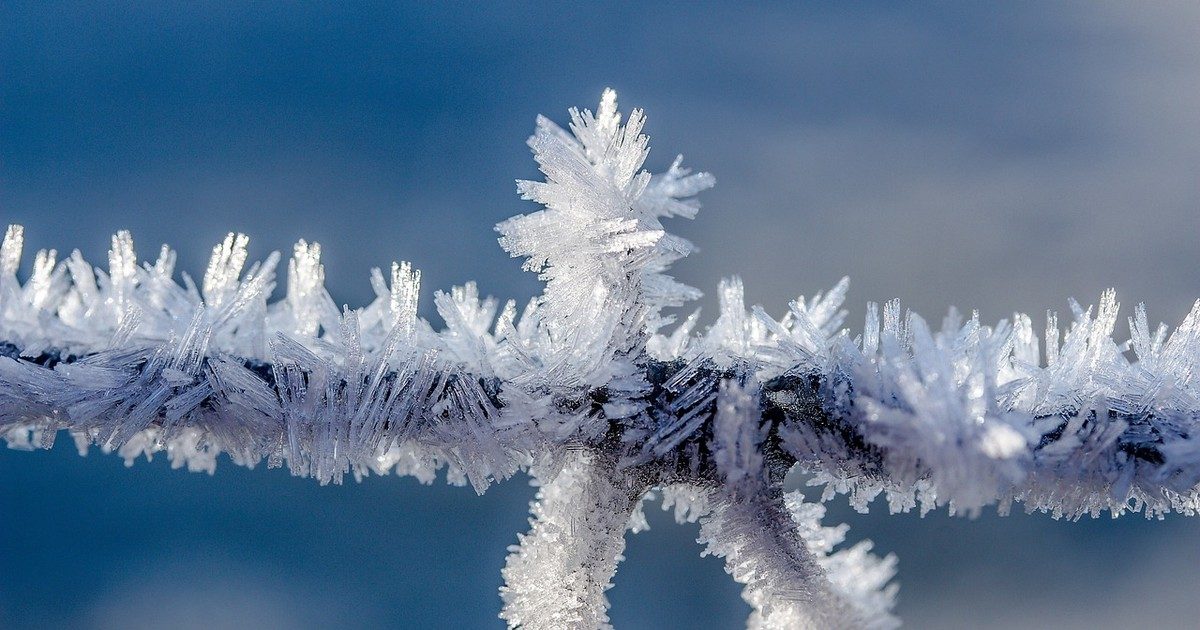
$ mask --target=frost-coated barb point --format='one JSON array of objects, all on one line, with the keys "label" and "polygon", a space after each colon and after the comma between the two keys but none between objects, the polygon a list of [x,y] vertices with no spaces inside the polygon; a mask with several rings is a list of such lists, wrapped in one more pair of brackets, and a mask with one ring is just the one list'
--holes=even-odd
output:
[{"label": "frost-coated barb point", "polygon": [[893,628],[895,557],[874,557],[867,541],[839,550],[846,528],[821,526],[824,508],[782,488],[786,472],[799,467],[827,500],[844,493],[860,511],[881,495],[892,512],[940,508],[971,515],[992,504],[1006,513],[1014,503],[1070,519],[1133,511],[1194,514],[1200,502],[1200,302],[1175,331],[1150,327],[1142,305],[1129,320],[1130,342],[1113,342],[1119,306],[1112,291],[1087,310],[1071,301],[1074,322],[1063,333],[1050,313],[1042,342],[1025,314],[990,326],[950,313],[938,332],[894,301],[869,307],[862,334],[844,330],[845,279],[826,294],[793,301],[780,319],[745,305],[740,278],[720,283],[718,320],[698,334],[695,313],[676,327],[663,309],[682,306],[700,294],[667,275],[670,264],[692,251],[690,243],[665,231],[660,219],[696,215],[695,195],[713,185],[713,177],[674,165],[658,176],[641,170],[649,148],[639,109],[622,122],[614,92],[606,90],[596,112],[571,110],[569,131],[540,116],[530,145],[546,181],[517,183],[520,194],[544,208],[497,225],[502,246],[546,282],[545,292],[522,309],[481,296],[473,283],[434,295],[442,331],[416,316],[421,275],[405,262],[370,274],[376,299],[363,309],[338,308],[325,290],[320,245],[300,241],[286,267],[285,297],[272,304],[279,254],[246,268],[247,236],[231,234],[216,246],[199,288],[190,278],[175,282],[175,252],[164,246],[155,262],[139,264],[130,233],[114,235],[107,271],[91,267],[76,251],[61,262],[54,250],[38,252],[25,282],[18,281],[24,230],[11,225],[0,248],[0,434],[12,448],[49,448],[60,431],[68,431],[83,454],[92,444],[132,461],[164,450],[173,466],[212,473],[220,452],[245,467],[265,461],[326,483],[395,471],[429,483],[443,466],[450,481],[485,491],[489,484],[526,470],[540,487],[528,532],[509,550],[501,615],[510,625],[533,629],[607,627],[607,589],[623,552],[625,529],[644,529],[643,501],[658,494],[680,522],[700,522],[705,552],[722,558],[753,608],[750,628]]}]

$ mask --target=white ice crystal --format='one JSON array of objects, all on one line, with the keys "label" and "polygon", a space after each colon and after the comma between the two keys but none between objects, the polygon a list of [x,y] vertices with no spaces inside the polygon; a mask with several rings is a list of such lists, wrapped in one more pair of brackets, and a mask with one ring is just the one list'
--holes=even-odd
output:
[{"label": "white ice crystal", "polygon": [[636,109],[622,126],[614,90],[605,90],[596,113],[571,109],[571,135],[543,116],[537,119],[537,132],[528,140],[546,182],[519,181],[517,187],[522,196],[546,206],[543,210],[499,223],[500,243],[511,255],[528,257],[525,268],[537,272],[547,285],[539,304],[541,320],[551,343],[539,347],[547,381],[553,385],[602,385],[612,378],[620,360],[640,353],[649,333],[656,332],[664,323],[662,308],[680,305],[699,296],[699,291],[677,282],[665,273],[670,264],[692,251],[690,242],[666,232],[659,219],[673,216],[694,217],[699,206],[689,198],[713,185],[713,178],[706,173],[688,174],[678,158],[667,173],[655,177],[640,168],[648,155],[648,138],[640,132],[646,118]]},{"label": "white ice crystal", "polygon": [[505,604],[501,615],[512,626],[537,630],[609,627],[607,614],[608,602],[604,592],[608,589],[625,545],[624,532],[645,488],[613,474],[613,462],[585,453],[570,453],[568,461],[549,483],[540,488],[533,506],[530,533],[519,536],[519,544],[510,547],[510,555],[503,573],[507,585],[500,589]]},{"label": "white ice crystal", "polygon": [[0,246],[0,434],[12,448],[47,448],[66,430],[84,454],[91,444],[131,461],[165,451],[173,467],[212,472],[221,453],[237,464],[281,466],[324,483],[393,472],[428,482],[444,467],[448,480],[484,491],[490,483],[526,470],[540,486],[529,531],[509,550],[502,617],[520,628],[594,628],[608,625],[606,593],[622,554],[626,529],[644,530],[643,501],[658,494],[680,522],[701,522],[701,540],[744,588],[754,628],[892,628],[894,557],[875,558],[865,541],[839,550],[846,528],[821,526],[824,508],[782,488],[789,469],[803,470],[828,500],[842,493],[861,511],[881,495],[892,511],[939,509],[973,515],[991,504],[1006,512],[1015,503],[1064,518],[1132,511],[1195,513],[1200,505],[1200,301],[1176,331],[1150,327],[1144,307],[1136,308],[1127,345],[1113,340],[1120,307],[1111,291],[1092,309],[1071,302],[1074,323],[1060,333],[1057,315],[1048,314],[1043,348],[1030,317],[1018,314],[993,326],[950,312],[937,332],[895,301],[870,306],[861,335],[844,330],[846,279],[824,295],[795,299],[778,319],[759,306],[746,309],[741,279],[725,280],[717,288],[721,311],[713,326],[698,332],[695,312],[672,330],[669,312],[699,295],[668,276],[669,266],[693,248],[664,229],[662,218],[695,216],[695,195],[713,185],[712,176],[687,172],[678,160],[659,176],[641,169],[649,151],[640,110],[624,120],[609,89],[595,112],[572,110],[568,131],[541,117],[529,142],[546,181],[518,183],[519,193],[543,208],[499,224],[500,244],[546,282],[544,293],[524,307],[482,296],[473,282],[433,295],[442,331],[416,316],[421,275],[405,262],[370,274],[375,300],[362,309],[338,308],[325,288],[320,246],[300,241],[287,264],[283,300],[270,304],[280,256],[247,266],[247,236],[232,233],[216,247],[200,284],[175,275],[175,253],[164,245],[155,261],[140,263],[130,233],[113,236],[107,269],[92,268],[79,253],[38,252],[22,283],[23,230],[12,225]]}]

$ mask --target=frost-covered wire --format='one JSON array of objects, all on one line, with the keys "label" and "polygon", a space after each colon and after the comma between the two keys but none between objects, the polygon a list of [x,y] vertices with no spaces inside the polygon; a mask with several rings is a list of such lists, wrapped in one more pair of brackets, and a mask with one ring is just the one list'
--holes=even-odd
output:
[{"label": "frost-covered wire", "polygon": [[881,495],[891,511],[947,509],[971,515],[992,504],[1007,512],[1014,503],[1065,518],[1131,511],[1196,513],[1200,478],[1200,304],[1175,331],[1150,327],[1143,306],[1129,319],[1130,342],[1114,342],[1119,306],[1112,291],[1086,309],[1071,301],[1073,322],[1062,331],[1053,313],[1040,337],[1025,314],[991,326],[950,313],[937,331],[896,302],[870,306],[860,335],[844,329],[846,281],[811,299],[797,298],[780,318],[745,304],[739,278],[721,282],[719,318],[703,332],[694,313],[676,326],[669,311],[699,296],[666,273],[692,246],[664,229],[661,219],[696,215],[695,195],[714,185],[711,175],[685,170],[678,158],[666,173],[651,175],[641,168],[649,150],[640,110],[623,121],[611,89],[594,112],[572,110],[569,131],[542,117],[529,143],[546,180],[518,183],[519,193],[544,208],[499,224],[500,244],[546,282],[545,292],[523,308],[480,296],[474,283],[433,294],[443,330],[416,316],[421,275],[405,262],[371,273],[376,299],[364,308],[338,308],[325,289],[320,246],[300,241],[287,265],[284,298],[271,303],[280,256],[247,266],[247,237],[232,234],[216,247],[201,283],[175,273],[175,253],[164,245],[154,262],[140,263],[128,232],[113,236],[107,271],[92,267],[76,252],[61,262],[53,250],[38,252],[23,282],[18,279],[24,241],[20,226],[10,227],[0,248],[0,434],[13,448],[47,448],[65,430],[84,454],[92,444],[132,460],[164,451],[174,467],[211,472],[221,452],[240,465],[280,466],[325,483],[396,471],[430,483],[442,467],[450,480],[484,491],[489,484],[526,470],[540,485],[529,532],[512,548],[504,574],[502,618],[522,628],[604,627],[608,622],[606,592],[621,557],[625,529],[643,529],[642,502],[657,493],[680,521],[699,521],[706,551],[722,558],[753,608],[750,627],[894,627],[894,557],[874,557],[867,542],[838,550],[846,530],[821,526],[823,508],[782,487],[788,470],[803,470],[826,500],[843,493],[861,511]]}]

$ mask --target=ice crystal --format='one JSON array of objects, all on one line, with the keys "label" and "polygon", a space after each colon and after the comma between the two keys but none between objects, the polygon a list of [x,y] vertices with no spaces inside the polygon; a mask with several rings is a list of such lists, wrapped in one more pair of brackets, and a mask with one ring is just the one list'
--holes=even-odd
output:
[{"label": "ice crystal", "polygon": [[442,467],[449,481],[484,489],[523,470],[539,485],[529,533],[519,537],[504,570],[502,618],[521,628],[606,627],[607,591],[621,556],[626,529],[645,529],[642,502],[658,494],[680,522],[700,522],[705,552],[722,558],[753,609],[750,628],[894,627],[894,557],[874,557],[866,541],[839,550],[846,528],[820,525],[825,508],[783,488],[788,470],[801,469],[826,501],[842,493],[861,511],[881,495],[891,511],[939,509],[972,515],[989,505],[1006,512],[1013,504],[1067,518],[1141,510],[1150,517],[1197,511],[1200,476],[1200,302],[1177,329],[1151,328],[1144,307],[1136,308],[1127,345],[1113,341],[1120,307],[1111,291],[1092,309],[1070,302],[1074,322],[1062,332],[1056,314],[1048,314],[1043,337],[1021,313],[991,326],[951,311],[937,331],[895,301],[869,306],[861,335],[844,330],[847,280],[810,299],[797,298],[779,319],[746,304],[740,278],[719,284],[720,315],[707,330],[697,332],[695,312],[673,329],[670,312],[699,294],[668,276],[670,264],[691,251],[690,243],[665,231],[662,218],[694,216],[713,177],[683,169],[680,158],[658,176],[642,169],[649,149],[640,110],[623,119],[610,89],[595,112],[571,110],[568,131],[541,117],[529,144],[546,180],[517,183],[521,196],[543,207],[499,224],[500,244],[546,282],[544,293],[522,309],[481,295],[473,283],[433,295],[444,329],[416,317],[421,275],[405,262],[370,274],[376,300],[362,309],[338,308],[325,290],[320,245],[299,242],[286,266],[284,299],[270,304],[280,256],[247,266],[247,236],[232,233],[216,247],[199,287],[185,274],[175,281],[175,253],[164,245],[154,262],[140,263],[130,233],[113,236],[107,270],[91,267],[77,251],[61,261],[54,250],[37,252],[24,283],[19,280],[24,231],[12,225],[0,245],[0,434],[12,448],[49,448],[61,430],[69,433],[83,454],[93,445],[132,461],[164,451],[173,466],[211,473],[221,453],[237,464],[280,466],[323,483],[392,472],[430,482]]}]

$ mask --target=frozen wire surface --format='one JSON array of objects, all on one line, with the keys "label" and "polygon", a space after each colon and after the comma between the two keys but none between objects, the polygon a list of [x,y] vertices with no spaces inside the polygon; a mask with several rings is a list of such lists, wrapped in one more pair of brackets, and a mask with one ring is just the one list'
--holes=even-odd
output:
[{"label": "frozen wire surface", "polygon": [[523,308],[482,297],[472,283],[433,297],[446,328],[438,331],[415,314],[421,276],[405,263],[370,276],[377,298],[363,309],[339,309],[325,290],[320,245],[300,241],[287,265],[285,298],[268,304],[281,260],[275,255],[247,267],[247,237],[233,234],[216,247],[201,284],[174,275],[175,253],[164,247],[154,262],[139,265],[131,234],[114,235],[107,271],[92,268],[77,252],[60,263],[54,251],[38,252],[24,283],[17,278],[24,244],[19,225],[7,230],[0,255],[0,430],[11,448],[49,447],[62,430],[84,451],[92,444],[132,460],[164,450],[174,466],[211,472],[221,452],[239,465],[271,464],[324,483],[394,471],[428,481],[444,466],[449,480],[483,490],[523,469],[543,482],[530,532],[510,551],[503,617],[528,629],[606,625],[606,591],[620,556],[626,527],[638,528],[642,497],[660,488],[683,521],[700,519],[708,551],[723,558],[753,608],[751,627],[892,627],[894,559],[875,559],[863,544],[834,552],[845,532],[819,525],[822,507],[782,492],[783,475],[796,464],[824,488],[823,500],[844,492],[860,510],[881,494],[892,511],[939,508],[975,515],[984,505],[1023,506],[1066,518],[1131,511],[1195,513],[1200,452],[1194,434],[1200,311],[1194,310],[1175,331],[1150,327],[1143,307],[1129,320],[1130,342],[1114,342],[1118,305],[1112,291],[1088,309],[1071,302],[1073,323],[1063,332],[1052,314],[1042,336],[1024,314],[991,327],[951,312],[937,331],[894,301],[871,307],[860,335],[844,329],[845,281],[811,299],[797,298],[780,318],[744,304],[742,282],[733,277],[719,286],[721,315],[707,331],[696,332],[694,315],[677,326],[663,309],[685,305],[699,293],[666,275],[671,263],[691,252],[691,244],[666,232],[660,219],[696,215],[695,196],[714,182],[675,163],[660,176],[640,169],[649,149],[638,110],[622,123],[613,91],[606,91],[596,112],[572,110],[569,131],[541,117],[529,143],[546,180],[519,183],[519,193],[545,207],[499,224],[501,245],[547,283],[544,294]]}]

